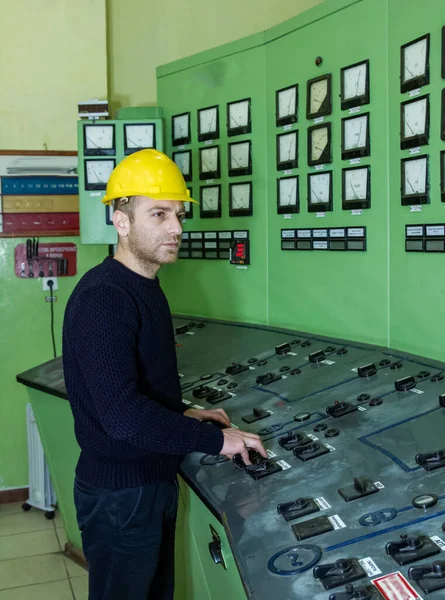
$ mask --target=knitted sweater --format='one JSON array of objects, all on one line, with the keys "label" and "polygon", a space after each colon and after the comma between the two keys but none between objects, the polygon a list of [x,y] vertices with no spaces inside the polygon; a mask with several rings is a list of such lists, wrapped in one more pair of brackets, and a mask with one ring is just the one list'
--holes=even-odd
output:
[{"label": "knitted sweater", "polygon": [[76,471],[78,477],[86,482],[105,488],[133,487],[174,478],[184,455],[196,451],[217,455],[223,447],[223,435],[221,429],[182,414],[187,408],[182,402],[177,366],[173,328],[169,306],[158,279],[149,279],[134,272],[113,258],[109,257],[84,275],[72,293],[66,308],[63,329],[63,362],[66,387],[74,418],[76,436],[81,452]]}]

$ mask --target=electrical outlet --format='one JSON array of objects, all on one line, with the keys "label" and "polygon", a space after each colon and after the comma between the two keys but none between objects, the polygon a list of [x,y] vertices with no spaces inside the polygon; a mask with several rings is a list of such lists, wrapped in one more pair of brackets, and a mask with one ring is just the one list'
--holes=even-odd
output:
[{"label": "electrical outlet", "polygon": [[57,277],[44,277],[42,278],[41,278],[43,286],[43,291],[50,291],[50,288],[48,284],[49,281],[53,281],[52,291],[53,290],[54,291],[58,289],[58,284]]}]

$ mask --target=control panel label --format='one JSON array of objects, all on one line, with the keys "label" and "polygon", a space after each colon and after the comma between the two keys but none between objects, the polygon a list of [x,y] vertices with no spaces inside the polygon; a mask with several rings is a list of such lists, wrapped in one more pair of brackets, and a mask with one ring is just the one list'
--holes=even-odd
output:
[{"label": "control panel label", "polygon": [[325,444],[325,446],[328,450],[333,451],[335,451],[335,448],[328,444]]},{"label": "control panel label", "polygon": [[328,242],[326,241],[314,241],[313,243],[313,247],[314,249],[323,250],[327,250],[328,246]]},{"label": "control panel label", "polygon": [[310,238],[311,236],[311,230],[307,229],[309,230],[299,229],[301,230],[297,230],[297,237],[300,238]]},{"label": "control panel label", "polygon": [[374,486],[378,488],[379,489],[384,489],[385,486],[379,481],[375,482],[374,481]]},{"label": "control panel label", "polygon": [[442,551],[445,551],[445,542],[438,536],[431,536],[430,539],[438,546],[439,546]]},{"label": "control panel label", "polygon": [[327,365],[331,365],[335,364],[335,361],[329,360],[328,361],[327,359],[322,361],[320,362]]},{"label": "control panel label", "polygon": [[189,233],[185,232],[183,233],[182,234],[182,239],[184,240],[188,240],[189,238]]},{"label": "control panel label", "polygon": [[215,232],[205,232],[204,235],[205,239],[216,239],[217,235],[217,233]]},{"label": "control panel label", "polygon": [[445,226],[443,225],[438,225],[434,226],[427,226],[426,229],[426,235],[429,236],[445,236]]},{"label": "control panel label", "polygon": [[346,525],[339,516],[340,515],[332,515],[334,516],[329,516],[328,519],[331,523],[335,530],[346,528]]},{"label": "control panel label", "polygon": [[400,572],[396,572],[374,579],[372,582],[382,595],[385,600],[423,600],[405,578]]},{"label": "control panel label", "polygon": [[268,449],[266,451],[268,458],[273,458],[277,456],[274,452]]},{"label": "control panel label", "polygon": [[191,403],[192,402],[186,399],[183,399],[182,402],[187,405],[190,405]]},{"label": "control panel label", "polygon": [[235,231],[234,233],[234,237],[240,239],[247,239],[248,237],[248,232],[246,231]]},{"label": "control panel label", "polygon": [[317,497],[319,498],[315,498],[314,501],[320,509],[321,510],[325,510],[331,508],[331,505],[322,497]]},{"label": "control panel label", "polygon": [[313,237],[316,238],[326,238],[327,236],[327,229],[314,229],[313,232]]},{"label": "control panel label", "polygon": [[295,230],[282,230],[281,235],[281,236],[283,239],[288,238],[295,238]]},{"label": "control panel label", "polygon": [[364,237],[364,228],[360,227],[361,228],[348,228],[347,232],[347,236],[350,237]]},{"label": "control panel label", "polygon": [[277,464],[283,469],[281,470],[286,470],[291,468],[291,464],[290,466],[286,461],[282,460],[278,461],[277,460]]},{"label": "control panel label", "polygon": [[324,212],[317,212],[316,215],[317,218],[322,218],[326,217],[326,213]]},{"label": "control panel label", "polygon": [[203,407],[195,404],[194,406],[193,404],[193,408],[200,410],[202,410],[205,408]]},{"label": "control panel label", "polygon": [[202,232],[192,232],[190,235],[191,239],[202,239]]},{"label": "control panel label", "polygon": [[332,238],[341,238],[345,237],[345,229],[337,228],[335,229],[330,229],[329,232],[329,237]]},{"label": "control panel label", "polygon": [[382,573],[382,572],[377,566],[373,560],[369,557],[363,559],[359,559],[358,561],[369,577],[373,577]]},{"label": "control panel label", "polygon": [[219,232],[218,236],[220,240],[221,239],[231,239],[232,237],[232,232]]},{"label": "control panel label", "polygon": [[414,388],[410,390],[412,392],[418,394],[423,394],[424,392],[425,391],[415,388]]},{"label": "control panel label", "polygon": [[423,235],[423,226],[408,226],[406,230],[406,234],[409,238],[410,236],[417,237],[422,237]]}]

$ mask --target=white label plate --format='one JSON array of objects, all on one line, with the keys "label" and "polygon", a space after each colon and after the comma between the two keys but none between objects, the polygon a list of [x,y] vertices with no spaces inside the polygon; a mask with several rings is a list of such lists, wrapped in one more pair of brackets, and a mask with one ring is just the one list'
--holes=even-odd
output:
[{"label": "white label plate", "polygon": [[366,558],[357,560],[359,563],[366,572],[369,578],[370,577],[374,577],[377,575],[381,574],[382,572],[377,566],[370,556]]},{"label": "white label plate", "polygon": [[445,551],[445,542],[438,536],[431,536],[430,539],[440,547],[442,551]]},{"label": "white label plate", "polygon": [[331,508],[331,505],[323,498],[325,497],[319,497],[314,499],[314,502],[319,506],[320,510],[325,510]]},{"label": "white label plate", "polygon": [[334,530],[338,530],[341,529],[346,528],[346,525],[339,516],[340,515],[332,515],[334,516],[329,516],[328,519],[330,521],[334,528]]},{"label": "white label plate", "polygon": [[286,239],[289,238],[294,239],[295,237],[295,230],[282,230],[281,235],[282,239]]},{"label": "white label plate", "polygon": [[324,212],[317,212],[316,215],[317,218],[322,218],[326,217],[326,213]]},{"label": "white label plate", "polygon": [[286,461],[282,460],[278,461],[277,461],[276,465],[277,464],[284,470],[290,469],[292,467]]}]

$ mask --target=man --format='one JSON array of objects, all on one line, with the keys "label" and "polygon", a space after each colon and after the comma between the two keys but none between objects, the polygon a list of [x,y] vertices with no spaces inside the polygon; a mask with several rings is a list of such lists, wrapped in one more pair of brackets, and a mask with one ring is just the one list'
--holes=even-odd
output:
[{"label": "man", "polygon": [[[230,428],[229,418],[222,409],[210,410],[187,409],[182,402],[170,309],[156,276],[161,267],[177,259],[184,215],[183,201],[192,201],[178,167],[165,155],[155,150],[143,150],[126,157],[111,174],[103,202],[114,206],[113,223],[120,241],[114,258],[109,257],[85,274],[72,293],[66,309],[63,332],[63,357],[66,386],[74,418],[76,436],[81,449],[75,480],[74,495],[84,552],[89,565],[89,600],[173,600],[174,536],[178,497],[177,472],[184,455],[194,451],[231,456],[240,453],[249,465],[247,446],[267,456],[258,436]],[[218,427],[205,421],[216,421]]]}]

